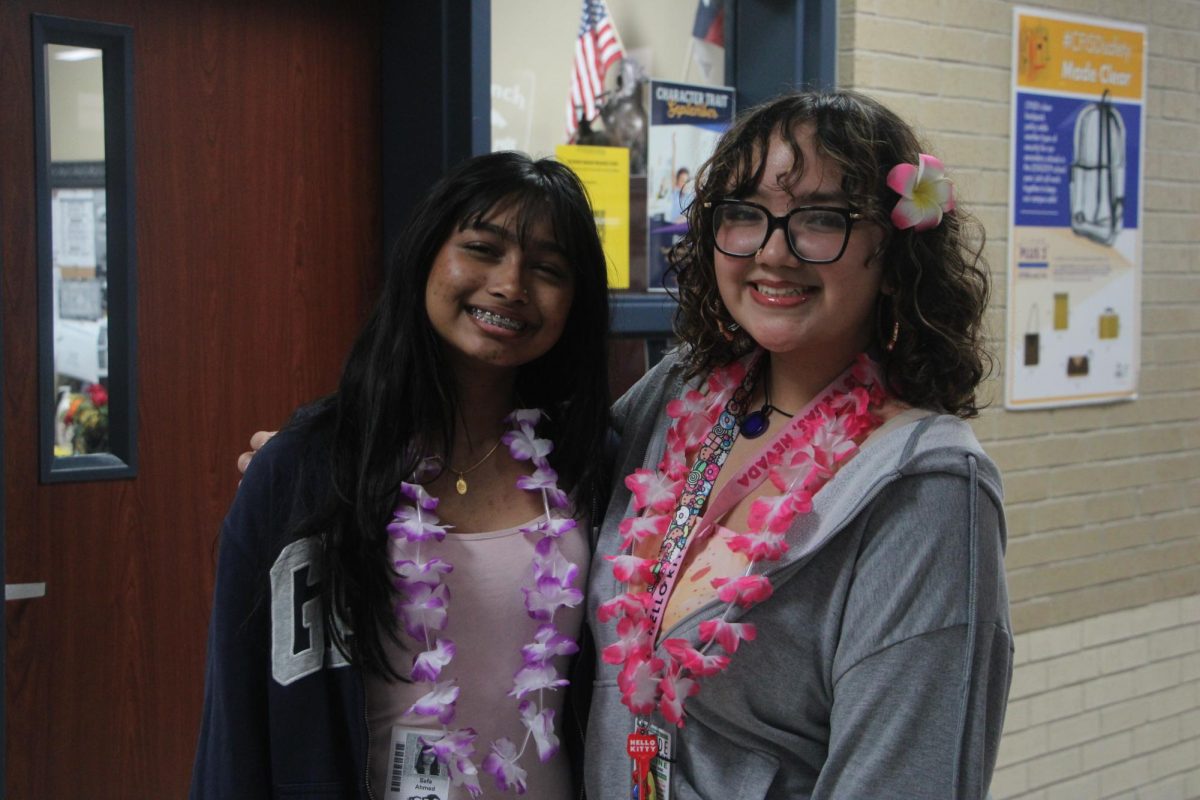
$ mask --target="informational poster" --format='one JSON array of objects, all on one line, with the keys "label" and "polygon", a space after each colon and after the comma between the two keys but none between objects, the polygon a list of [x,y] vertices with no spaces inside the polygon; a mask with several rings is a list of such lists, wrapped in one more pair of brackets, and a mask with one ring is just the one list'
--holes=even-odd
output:
[{"label": "informational poster", "polygon": [[686,211],[694,195],[693,183],[698,169],[712,154],[719,138],[732,122],[735,110],[735,96],[733,88],[695,85],[653,80],[650,84],[650,126],[648,134],[647,175],[647,248],[648,290],[663,291],[670,285],[664,285],[669,251],[687,230]]},{"label": "informational poster", "polygon": [[630,212],[629,189],[630,182],[629,149],[621,147],[605,147],[581,145],[560,145],[555,149],[558,160],[572,168],[584,183],[589,194],[597,227],[608,263],[609,289],[628,289],[630,284]]},{"label": "informational poster", "polygon": [[1142,191],[1146,56],[1146,30],[1143,26],[1019,7],[1014,9],[1011,180],[1008,273],[1008,323],[1005,400],[1008,409],[1030,409],[1134,399],[1138,390],[1142,245]]},{"label": "informational poster", "polygon": [[96,230],[96,210],[97,192],[93,188],[78,189],[56,189],[52,192],[51,207],[53,264],[58,267],[78,267],[94,270],[97,265]]}]

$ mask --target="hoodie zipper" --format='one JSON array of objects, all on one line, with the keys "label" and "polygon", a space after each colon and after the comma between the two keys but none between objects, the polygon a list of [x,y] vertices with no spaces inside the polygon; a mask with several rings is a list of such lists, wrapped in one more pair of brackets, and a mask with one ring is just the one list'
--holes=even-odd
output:
[{"label": "hoodie zipper", "polygon": [[367,706],[366,692],[364,684],[362,698],[362,714],[364,727],[366,735],[366,760],[363,768],[364,786],[368,800],[374,800],[374,795],[370,783],[370,775],[371,731]]}]

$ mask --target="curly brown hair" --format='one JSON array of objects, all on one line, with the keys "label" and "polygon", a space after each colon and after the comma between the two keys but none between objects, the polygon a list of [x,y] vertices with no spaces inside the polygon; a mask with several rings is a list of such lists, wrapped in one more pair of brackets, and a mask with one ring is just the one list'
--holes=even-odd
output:
[{"label": "curly brown hair", "polygon": [[[989,293],[989,273],[981,255],[985,239],[982,225],[960,207],[945,215],[939,227],[921,232],[895,229],[889,214],[899,196],[885,184],[888,172],[898,163],[916,164],[923,148],[911,127],[879,102],[852,91],[808,91],[785,95],[749,111],[721,138],[712,157],[699,169],[695,182],[695,199],[688,210],[689,231],[670,253],[670,269],[677,279],[679,307],[675,319],[675,332],[687,346],[689,373],[695,376],[730,361],[756,345],[743,331],[727,339],[720,329],[733,323],[719,296],[714,270],[714,238],[711,209],[705,205],[722,198],[750,196],[762,177],[770,141],[776,134],[790,144],[794,156],[793,179],[805,170],[800,144],[792,133],[803,124],[813,131],[815,151],[842,170],[842,189],[854,207],[885,233],[876,255],[884,266],[883,291],[877,301],[877,322],[871,348],[895,397],[913,406],[940,409],[967,419],[978,414],[976,388],[994,364],[984,345],[982,318]],[[884,346],[898,320],[900,336],[890,353]]]}]

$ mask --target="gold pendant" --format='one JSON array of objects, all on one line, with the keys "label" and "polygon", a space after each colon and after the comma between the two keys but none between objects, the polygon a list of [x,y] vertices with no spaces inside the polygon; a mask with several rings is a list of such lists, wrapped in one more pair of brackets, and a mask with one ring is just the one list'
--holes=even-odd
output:
[{"label": "gold pendant", "polygon": [[467,493],[468,487],[467,483],[463,475],[459,475],[455,485],[457,493],[460,495],[464,495]]}]

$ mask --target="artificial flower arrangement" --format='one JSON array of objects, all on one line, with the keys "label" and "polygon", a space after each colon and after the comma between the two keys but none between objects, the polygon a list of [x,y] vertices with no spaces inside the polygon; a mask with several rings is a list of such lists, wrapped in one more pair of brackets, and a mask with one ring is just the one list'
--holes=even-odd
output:
[{"label": "artificial flower arrangement", "polygon": [[81,393],[67,393],[58,408],[55,456],[63,456],[109,452],[109,396],[106,388],[101,383],[89,383]]}]

